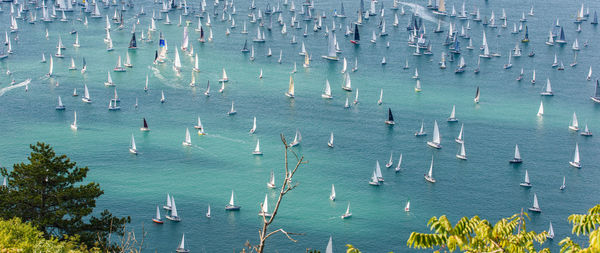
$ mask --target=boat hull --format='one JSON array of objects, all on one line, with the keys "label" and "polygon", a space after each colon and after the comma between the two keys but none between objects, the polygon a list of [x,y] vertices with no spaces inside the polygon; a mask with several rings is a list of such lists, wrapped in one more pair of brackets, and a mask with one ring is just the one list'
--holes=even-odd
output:
[{"label": "boat hull", "polygon": [[541,209],[540,208],[530,207],[532,208],[529,208],[527,209],[533,212],[541,213]]},{"label": "boat hull", "polygon": [[155,223],[159,224],[163,224],[165,222],[163,220],[154,218],[151,220]]},{"label": "boat hull", "polygon": [[431,183],[435,183],[436,181],[434,178],[430,177],[427,175],[424,176],[424,177],[426,181],[430,182]]},{"label": "boat hull", "polygon": [[165,217],[170,220],[172,221],[176,221],[177,222],[181,221],[181,218],[177,216],[173,216],[167,215]]},{"label": "boat hull", "polygon": [[440,149],[441,149],[442,146],[438,143],[433,143],[435,142],[428,141],[427,144],[429,146],[433,148]]},{"label": "boat hull", "polygon": [[515,158],[511,160],[510,159],[509,163],[522,163],[523,162],[522,159],[519,159]]},{"label": "boat hull", "polygon": [[577,168],[581,168],[581,164],[577,162],[571,161],[568,163],[573,167]]},{"label": "boat hull", "polygon": [[226,211],[239,211],[241,208],[241,206],[235,206],[227,205],[225,208]]}]

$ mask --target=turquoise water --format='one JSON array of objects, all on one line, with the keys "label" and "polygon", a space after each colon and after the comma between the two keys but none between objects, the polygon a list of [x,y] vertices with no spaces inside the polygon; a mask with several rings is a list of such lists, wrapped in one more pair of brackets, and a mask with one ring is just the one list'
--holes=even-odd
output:
[{"label": "turquoise water", "polygon": [[[407,251],[406,241],[412,231],[427,232],[426,223],[430,217],[446,214],[453,219],[474,214],[495,221],[531,206],[536,192],[543,212],[531,215],[530,229],[544,231],[552,220],[557,239],[570,235],[569,214],[584,212],[600,200],[596,192],[600,146],[595,137],[585,138],[567,130],[574,110],[582,127],[586,122],[593,131],[600,129],[599,107],[589,100],[595,84],[585,79],[589,66],[597,60],[598,27],[584,21],[581,34],[575,32],[574,16],[581,3],[534,3],[535,16],[527,16],[531,42],[523,45],[523,56],[513,58],[513,69],[504,70],[508,52],[524,34],[510,34],[511,27],[532,4],[515,1],[490,2],[466,1],[470,13],[476,4],[484,17],[494,11],[497,17],[506,8],[510,27],[493,29],[472,21],[470,34],[477,49],[481,44],[482,30],[486,30],[491,52],[498,45],[502,58],[482,59],[480,75],[472,74],[480,51],[464,49],[467,41],[460,39],[468,71],[459,75],[453,73],[457,60],[443,70],[438,68],[445,33],[433,34],[437,19],[428,11],[421,11],[435,55],[415,57],[408,46],[406,26],[414,3],[403,3],[408,14],[400,17],[399,27],[393,27],[392,1],[385,0],[388,37],[379,37],[376,45],[367,42],[378,23],[374,16],[361,27],[362,44],[355,48],[339,29],[336,37],[351,70],[355,56],[359,59],[359,71],[350,74],[354,88],[360,89],[359,105],[343,109],[346,96],[352,100],[355,94],[342,91],[341,62],[328,62],[319,57],[326,53],[327,40],[322,30],[314,34],[311,21],[307,38],[302,37],[303,30],[289,28],[290,12],[282,12],[289,32],[283,36],[275,20],[272,32],[265,31],[267,43],[255,44],[256,60],[240,52],[245,39],[253,40],[257,24],[247,23],[249,34],[240,34],[250,3],[236,2],[236,27],[228,37],[224,33],[229,24],[211,16],[214,42],[198,44],[197,18],[190,14],[190,41],[200,58],[200,72],[196,74],[197,88],[188,87],[193,59],[179,52],[184,66],[180,78],[171,69],[175,46],[180,46],[183,28],[178,26],[180,9],[169,12],[173,25],[156,24],[169,43],[169,60],[163,65],[152,65],[159,34],[155,31],[153,44],[138,42],[138,50],[129,50],[134,67],[123,73],[111,72],[119,55],[125,57],[134,15],[143,4],[148,15],[141,16],[136,31],[147,30],[153,10],[161,6],[137,0],[135,8],[124,13],[126,29],[111,31],[115,50],[107,53],[103,40],[105,19],[89,19],[88,27],[77,21],[29,24],[19,19],[19,41],[12,40],[14,53],[0,62],[0,137],[0,164],[7,166],[25,160],[29,152],[28,144],[42,141],[52,144],[59,153],[65,153],[81,165],[90,167],[89,179],[100,183],[105,192],[98,202],[98,210],[107,208],[118,215],[130,215],[139,238],[144,227],[146,251],[173,252],[185,232],[187,247],[194,252],[216,252],[240,250],[246,240],[256,243],[261,219],[256,215],[266,192],[273,207],[277,193],[265,187],[271,171],[275,170],[277,186],[281,183],[284,150],[278,136],[282,132],[290,140],[298,128],[304,139],[295,150],[310,162],[300,168],[294,180],[301,185],[285,197],[273,229],[304,233],[294,244],[280,234],[269,239],[268,252],[298,252],[310,247],[324,250],[329,236],[333,236],[334,250],[340,253],[348,242],[367,252]],[[156,205],[164,204],[167,192],[175,196],[181,223],[152,224]],[[398,173],[383,167],[384,185],[375,188],[367,184],[377,159],[383,166],[393,150],[395,163],[402,152],[404,170]],[[561,19],[569,44],[560,47],[543,45],[556,17]],[[49,63],[39,63],[42,53],[54,54],[59,35],[67,47],[64,60],[55,58],[54,78],[45,78]],[[114,89],[103,87],[109,70],[122,100],[120,112],[106,110]],[[192,132],[192,147],[182,147],[186,129],[194,126],[199,115],[208,135],[199,137]],[[459,147],[454,140],[464,122],[468,162],[455,159]],[[425,145],[430,138],[434,119],[439,123],[443,148],[435,151]],[[284,96],[294,61],[299,71],[293,75],[296,86],[296,98],[292,100]],[[570,68],[574,52],[569,48],[574,39],[591,44],[579,52],[577,67]],[[344,1],[348,19],[335,21],[345,25],[354,22],[358,1]],[[233,188],[242,211],[227,213],[223,209]],[[89,87],[93,104],[85,104],[71,94],[75,87],[81,95],[84,82]],[[438,182],[432,185],[422,180],[433,154],[435,158],[434,176]],[[583,169],[569,167],[575,143],[579,143]],[[72,55],[80,69],[83,56],[89,65],[86,74],[67,70]],[[303,57],[298,55],[303,40],[312,59],[310,69],[302,68]],[[221,68],[225,67],[230,79],[223,94],[217,92]],[[525,162],[519,166],[508,165],[518,142]],[[556,96],[542,98],[538,95],[548,76]],[[317,11],[339,8],[339,1],[315,1]],[[2,3],[0,31],[8,29],[9,5]],[[21,87],[11,89],[7,69],[18,84],[31,77],[28,93]],[[413,68],[418,67],[424,92],[414,93]],[[566,66],[565,72],[550,68],[555,51]],[[321,99],[326,78],[331,82],[334,100]],[[130,155],[127,150],[133,132],[140,155]],[[393,128],[384,124],[389,106],[394,113],[396,124]],[[525,189],[519,186],[527,169],[534,187]],[[354,216],[346,221],[339,218],[350,201]],[[445,122],[455,104],[459,124]],[[262,158],[250,155],[258,138],[261,142]],[[79,33],[81,48],[73,48],[74,35],[68,34],[74,27]],[[428,137],[413,136],[424,119]],[[59,94],[67,108],[64,112],[54,111]],[[68,128],[77,110],[79,130],[75,132]],[[139,131],[144,116],[152,129],[147,134]],[[332,182],[336,187],[337,201],[327,200]],[[600,4],[591,0],[583,2],[593,14]],[[472,104],[476,87],[481,86],[481,103]],[[212,97],[203,96],[206,81],[211,80]],[[541,99],[546,113],[542,119],[535,116]],[[332,130],[335,135],[335,149],[325,145]],[[226,116],[232,101],[236,103],[237,116]],[[445,22],[456,22],[458,29],[467,22],[446,16]],[[247,134],[256,115],[258,127],[254,135]],[[526,74],[522,82],[514,81],[523,66]],[[534,67],[537,72],[537,85],[529,84]],[[383,105],[377,106],[380,88],[384,90]],[[204,217],[208,204],[212,206],[212,219]],[[146,74],[150,76],[148,93],[143,91]],[[557,250],[558,239],[543,245]],[[459,8],[462,2],[450,1],[446,6]],[[534,47],[537,55],[531,59],[525,55]],[[558,190],[564,175],[568,189]],[[408,199],[412,210],[407,214],[403,209]],[[283,53],[283,64],[276,63],[280,49]],[[100,10],[112,17],[113,7]],[[332,26],[330,13],[322,24]],[[410,70],[401,69],[408,57]],[[161,90],[168,102],[159,103]],[[270,46],[274,57],[264,56]],[[264,8],[267,2],[257,1],[257,7]],[[289,44],[294,33],[299,43]],[[379,65],[385,54],[388,65]],[[79,13],[67,13],[71,21]],[[256,78],[262,67],[264,79]],[[139,108],[133,106],[137,97]],[[47,27],[50,38],[44,36]]]}]

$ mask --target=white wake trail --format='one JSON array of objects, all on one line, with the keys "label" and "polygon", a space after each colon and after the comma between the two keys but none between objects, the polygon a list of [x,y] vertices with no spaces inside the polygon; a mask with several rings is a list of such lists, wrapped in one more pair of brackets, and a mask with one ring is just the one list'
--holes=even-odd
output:
[{"label": "white wake trail", "polygon": [[28,79],[24,81],[23,82],[0,89],[0,96],[2,96],[7,92],[13,89],[19,88],[29,84],[31,81],[31,79]]}]

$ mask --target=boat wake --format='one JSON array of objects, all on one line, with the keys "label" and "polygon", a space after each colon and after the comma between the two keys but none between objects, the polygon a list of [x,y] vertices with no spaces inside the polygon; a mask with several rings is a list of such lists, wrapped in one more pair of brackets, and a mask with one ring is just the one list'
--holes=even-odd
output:
[{"label": "boat wake", "polygon": [[13,89],[19,88],[29,84],[31,81],[31,79],[28,79],[24,81],[23,82],[0,89],[0,96],[2,96],[7,92]]},{"label": "boat wake", "polygon": [[153,66],[149,66],[150,70],[152,71],[154,75],[162,84],[171,88],[184,88],[180,85],[177,85],[178,82],[172,82],[164,76],[161,73],[159,69]]},{"label": "boat wake", "polygon": [[245,143],[244,141],[237,139],[230,138],[219,135],[212,134],[211,136],[217,138],[228,141],[232,142],[241,143]]},{"label": "boat wake", "polygon": [[[429,13],[428,9],[423,6],[417,4],[405,2],[399,2],[397,3],[411,7],[414,13],[416,13],[423,19],[432,22],[437,23],[437,18],[435,17],[430,13]],[[442,22],[443,24],[447,24],[447,22]]]}]

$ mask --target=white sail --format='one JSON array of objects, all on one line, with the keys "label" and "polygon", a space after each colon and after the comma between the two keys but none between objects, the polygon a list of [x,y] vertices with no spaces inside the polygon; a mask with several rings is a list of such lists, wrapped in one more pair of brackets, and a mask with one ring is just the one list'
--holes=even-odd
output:
[{"label": "white sail", "polygon": [[262,202],[262,207],[261,211],[263,215],[267,216],[268,212],[268,194],[266,194],[265,197],[263,204]]},{"label": "white sail", "polygon": [[534,197],[533,208],[540,210],[538,209],[540,209],[539,207],[538,198],[537,200],[537,196],[534,192]]},{"label": "white sail", "polygon": [[260,141],[261,140],[257,139],[256,146],[253,152],[255,154],[262,154],[262,153],[260,149]]},{"label": "white sail", "polygon": [[539,117],[543,116],[544,112],[543,101],[541,101],[540,104],[540,106],[538,110],[537,116],[541,116]]},{"label": "white sail", "polygon": [[135,140],[133,135],[132,133],[131,144],[131,149],[133,150],[137,150]]},{"label": "white sail", "polygon": [[434,125],[433,134],[432,142],[439,145],[441,142],[437,121],[434,121]]},{"label": "white sail", "polygon": [[325,98],[332,98],[331,91],[331,89],[330,84],[328,80],[326,80],[324,94],[322,94],[322,97]]},{"label": "white sail", "polygon": [[333,253],[332,239],[331,235],[330,238],[326,248],[325,253]]},{"label": "white sail", "polygon": [[330,200],[334,201],[336,197],[336,194],[334,184],[332,184],[330,196],[330,198],[329,196]]},{"label": "white sail", "polygon": [[530,184],[530,179],[528,173],[528,171],[526,170],[524,179],[524,183],[529,184]]},{"label": "white sail", "polygon": [[175,202],[174,197],[171,197],[171,212],[170,216],[173,217],[178,217],[177,209],[176,206]]},{"label": "white sail", "polygon": [[578,164],[580,164],[580,157],[579,152],[578,143],[576,143],[575,151],[573,161],[573,163]]},{"label": "white sail", "polygon": [[186,131],[185,140],[183,144],[187,146],[190,146],[191,144],[191,138],[190,133],[188,128],[186,128]]},{"label": "white sail", "polygon": [[517,160],[521,160],[521,158],[519,149],[518,144],[515,146],[515,150],[514,159]]},{"label": "white sail", "polygon": [[580,129],[578,127],[578,122],[577,117],[575,112],[573,113],[572,122],[570,126],[571,129],[578,129],[576,130]]}]

